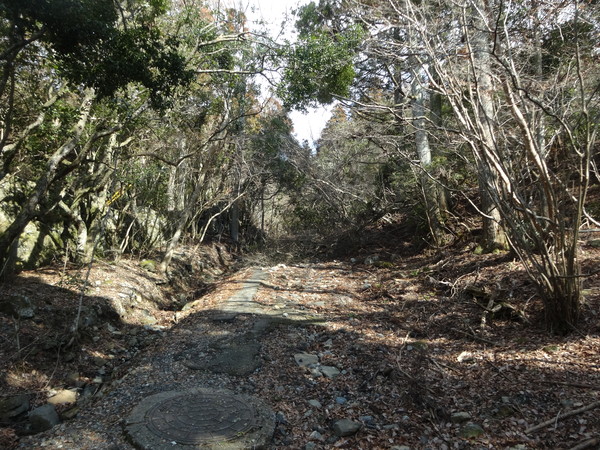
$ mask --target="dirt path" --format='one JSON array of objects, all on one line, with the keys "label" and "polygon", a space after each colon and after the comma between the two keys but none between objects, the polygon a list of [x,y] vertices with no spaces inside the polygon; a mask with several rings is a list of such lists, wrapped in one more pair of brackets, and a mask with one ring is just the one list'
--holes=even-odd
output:
[{"label": "dirt path", "polygon": [[398,448],[568,448],[599,437],[600,409],[591,409],[557,421],[555,426],[531,432],[525,430],[563,412],[578,409],[597,401],[600,390],[600,341],[596,333],[558,338],[516,318],[489,318],[483,330],[481,308],[471,298],[454,296],[429,283],[407,264],[388,269],[367,265],[332,262],[320,264],[282,265],[244,272],[175,315],[176,323],[155,332],[154,343],[129,362],[125,372],[116,374],[82,405],[76,417],[44,433],[22,439],[22,448],[127,449],[132,447],[124,432],[128,415],[143,399],[161,392],[197,389],[223,389],[262,400],[275,414],[275,430],[270,446],[293,449],[338,448],[359,449]]},{"label": "dirt path", "polygon": [[[55,427],[51,430],[22,440],[21,447],[35,447],[91,449],[140,447],[147,448],[189,448],[195,446],[182,437],[180,443],[147,435],[160,434],[158,431],[139,433],[140,411],[129,414],[133,408],[153,396],[169,398],[171,392],[203,392],[232,395],[243,394],[246,402],[257,392],[251,377],[263,367],[266,357],[261,353],[263,337],[277,327],[295,328],[322,322],[320,316],[295,307],[289,303],[276,301],[272,304],[256,301],[258,289],[275,290],[279,288],[267,283],[268,273],[259,268],[247,270],[245,278],[232,280],[221,287],[212,300],[198,301],[184,313],[178,314],[178,323],[169,328],[160,325],[148,327],[156,333],[153,345],[128,364],[130,368],[121,377],[99,385],[97,392],[91,393],[88,402],[81,402],[76,417]],[[239,439],[244,433],[237,432],[225,445],[222,441],[212,444],[207,440],[206,448],[263,448]],[[277,416],[272,413],[269,436],[270,443]],[[171,423],[162,427],[173,429],[182,423]]]}]

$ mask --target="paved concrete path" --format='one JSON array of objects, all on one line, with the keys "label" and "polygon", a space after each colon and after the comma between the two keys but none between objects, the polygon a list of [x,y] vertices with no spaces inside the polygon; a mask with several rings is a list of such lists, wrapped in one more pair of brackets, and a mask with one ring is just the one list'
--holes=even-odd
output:
[{"label": "paved concrete path", "polygon": [[[131,441],[139,448],[151,450],[182,449],[214,449],[239,450],[268,448],[275,426],[274,413],[259,399],[218,389],[195,389],[190,391],[168,391],[148,397],[139,403],[127,419],[126,431]],[[181,355],[184,365],[190,369],[206,371],[241,377],[248,376],[260,368],[260,337],[279,324],[300,325],[321,322],[319,317],[283,306],[271,308],[254,301],[260,287],[274,288],[265,283],[269,275],[261,269],[255,269],[252,274],[231,297],[227,299],[212,316],[213,321],[228,323],[233,322],[240,316],[249,316],[251,320],[245,331],[236,332],[212,344],[213,353],[209,355],[202,349],[196,348],[195,341],[190,343],[189,350]]]}]

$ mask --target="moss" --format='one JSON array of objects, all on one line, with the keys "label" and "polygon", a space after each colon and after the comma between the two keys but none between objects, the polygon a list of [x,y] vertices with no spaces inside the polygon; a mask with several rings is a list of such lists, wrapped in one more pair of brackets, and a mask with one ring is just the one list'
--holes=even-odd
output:
[{"label": "moss", "polygon": [[146,259],[140,262],[140,267],[151,272],[156,272],[158,265],[157,261]]},{"label": "moss", "polygon": [[382,268],[391,269],[395,267],[395,266],[392,262],[386,261],[379,261],[375,263],[376,266]]}]

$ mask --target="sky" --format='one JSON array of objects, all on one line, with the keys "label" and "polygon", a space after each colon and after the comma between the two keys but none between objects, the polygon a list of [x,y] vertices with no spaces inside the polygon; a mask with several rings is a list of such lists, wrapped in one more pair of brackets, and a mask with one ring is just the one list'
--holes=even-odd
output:
[{"label": "sky", "polygon": [[[246,14],[251,20],[262,20],[267,23],[274,36],[278,35],[281,30],[281,24],[285,17],[286,13],[291,15],[291,10],[296,9],[300,6],[309,2],[312,0],[233,0],[239,5],[238,8],[246,10]],[[301,143],[306,140],[310,144],[319,139],[321,133],[331,115],[331,107],[323,107],[317,108],[309,109],[307,114],[294,111],[290,113],[290,117],[294,125],[294,134],[297,139]],[[290,29],[285,36],[290,38],[291,34]],[[293,20],[289,23],[288,27],[293,27]]]}]

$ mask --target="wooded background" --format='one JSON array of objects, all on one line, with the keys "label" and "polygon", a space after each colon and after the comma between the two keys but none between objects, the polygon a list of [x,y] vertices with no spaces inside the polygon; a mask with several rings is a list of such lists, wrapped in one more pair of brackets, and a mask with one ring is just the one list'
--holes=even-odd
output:
[{"label": "wooded background", "polygon": [[[406,0],[324,1],[309,4],[296,11],[296,42],[276,41],[236,9],[223,9],[199,0],[1,0],[0,5],[0,272],[6,281],[22,269],[58,261],[89,262],[92,257],[116,258],[126,253],[142,256],[160,250],[164,273],[179,243],[225,236],[249,250],[283,234],[333,236],[378,220],[400,215],[430,245],[441,249],[481,226],[481,251],[513,251],[524,263],[545,304],[548,324],[555,332],[573,329],[580,313],[582,272],[577,258],[581,230],[600,228],[597,167],[600,85],[600,6],[597,1],[527,0],[435,0],[427,2]],[[288,111],[335,101],[334,113],[316,144],[296,142]]]}]

